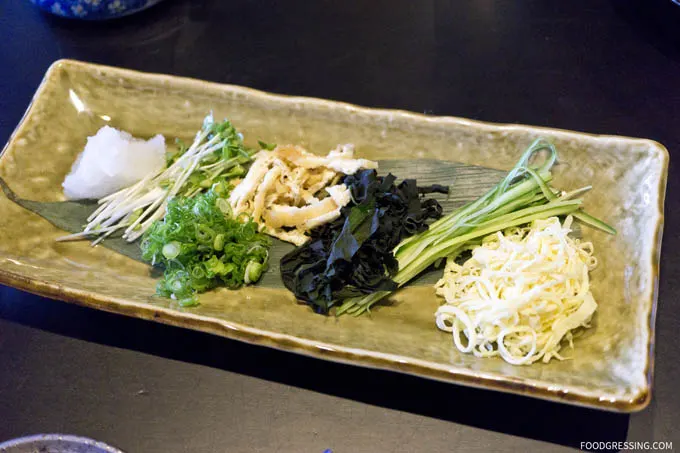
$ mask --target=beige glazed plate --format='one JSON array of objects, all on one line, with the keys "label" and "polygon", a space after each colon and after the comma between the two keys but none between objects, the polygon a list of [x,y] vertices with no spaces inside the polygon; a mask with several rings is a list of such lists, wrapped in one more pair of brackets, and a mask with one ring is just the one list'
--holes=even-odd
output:
[{"label": "beige glazed plate", "polygon": [[411,287],[397,293],[389,306],[376,307],[369,316],[336,318],[317,315],[284,290],[252,287],[237,291],[219,290],[202,295],[198,308],[180,308],[171,301],[152,297],[156,287],[148,266],[102,247],[92,247],[86,242],[56,243],[55,239],[64,233],[39,216],[19,206],[0,193],[0,282],[31,292],[104,310],[209,332],[231,338],[339,362],[393,370],[438,380],[626,413],[642,409],[650,402],[653,365],[655,307],[668,154],[663,145],[647,140],[595,135],[516,125],[497,125],[455,118],[425,116],[399,111],[368,109],[325,100],[272,95],[245,88],[64,60],[56,62],[48,71],[30,107],[0,157],[0,175],[20,198],[42,201],[63,201],[61,183],[88,137],[106,123],[145,138],[161,132],[167,139],[192,137],[206,113],[213,110],[216,118],[227,117],[245,135],[247,143],[259,139],[276,143],[295,143],[324,154],[339,143],[354,143],[361,157],[386,160],[414,158],[447,160],[509,171],[531,140],[544,136],[555,143],[561,160],[554,170],[556,188],[577,188],[591,183],[595,189],[583,198],[587,211],[613,225],[620,232],[613,237],[588,228],[583,231],[594,244],[600,265],[592,274],[592,290],[599,307],[592,327],[576,340],[572,360],[518,367],[496,359],[481,359],[457,353],[449,335],[435,329],[434,313],[439,304],[431,285]]}]

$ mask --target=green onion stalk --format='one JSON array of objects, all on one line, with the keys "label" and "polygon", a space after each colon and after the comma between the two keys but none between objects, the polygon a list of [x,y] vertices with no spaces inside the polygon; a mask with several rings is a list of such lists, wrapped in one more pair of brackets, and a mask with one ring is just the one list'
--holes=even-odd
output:
[{"label": "green onion stalk", "polygon": [[[428,230],[403,240],[393,251],[399,265],[399,271],[392,279],[401,287],[432,265],[445,258],[454,259],[488,235],[509,228],[528,224],[536,220],[557,216],[571,215],[586,224],[610,234],[617,233],[612,227],[581,210],[582,201],[575,197],[591,188],[587,187],[568,193],[562,193],[549,186],[552,176],[550,170],[557,159],[557,152],[553,144],[539,138],[530,145],[515,166],[500,183],[483,196],[431,224]],[[336,310],[336,315],[349,314],[357,316],[369,311],[371,306],[390,294],[388,290],[348,299]],[[530,166],[529,161],[544,150],[549,154],[539,167]]]}]

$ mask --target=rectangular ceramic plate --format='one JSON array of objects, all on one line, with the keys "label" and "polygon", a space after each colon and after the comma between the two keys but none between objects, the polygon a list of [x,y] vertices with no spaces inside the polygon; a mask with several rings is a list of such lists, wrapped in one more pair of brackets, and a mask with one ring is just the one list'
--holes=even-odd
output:
[{"label": "rectangular ceramic plate", "polygon": [[584,198],[588,211],[615,226],[619,235],[609,236],[590,229],[583,231],[593,241],[600,265],[592,274],[592,290],[599,306],[593,327],[577,340],[572,360],[522,367],[512,366],[498,359],[480,359],[456,352],[448,335],[435,329],[433,315],[439,303],[431,286],[407,288],[396,295],[392,306],[376,308],[370,316],[334,318],[317,315],[285,291],[253,287],[234,292],[219,290],[203,295],[199,308],[181,309],[169,301],[151,298],[156,286],[147,266],[102,247],[91,248],[87,243],[58,243],[53,241],[64,232],[0,195],[0,282],[31,292],[113,312],[209,332],[239,340],[339,362],[388,369],[434,379],[609,410],[629,412],[644,408],[650,400],[653,365],[654,321],[668,154],[660,144],[647,140],[595,135],[516,125],[496,125],[454,118],[432,117],[397,111],[368,109],[331,101],[271,95],[245,88],[61,60],[50,67],[30,107],[0,158],[0,175],[21,198],[44,201],[63,201],[61,183],[88,137],[106,123],[140,136],[192,137],[205,114],[213,109],[217,118],[228,117],[249,140],[299,144],[317,152],[326,152],[339,143],[355,143],[360,156],[375,159],[427,158],[451,161],[509,170],[532,139],[543,136],[555,142],[561,159],[555,169],[555,186],[574,189],[591,183],[595,189]]}]

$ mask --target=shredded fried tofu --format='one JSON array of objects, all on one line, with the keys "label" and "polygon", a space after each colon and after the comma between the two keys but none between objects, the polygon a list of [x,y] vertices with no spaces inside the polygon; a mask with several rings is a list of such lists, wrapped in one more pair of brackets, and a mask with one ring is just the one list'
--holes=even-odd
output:
[{"label": "shredded fried tofu", "polygon": [[260,226],[260,230],[280,239],[300,246],[308,240],[307,231],[338,218],[342,207],[348,204],[351,198],[349,189],[343,184],[337,184],[342,176],[356,173],[359,169],[377,169],[377,162],[354,158],[354,146],[349,144],[339,146],[324,157],[310,153],[300,147],[291,145],[278,146],[272,151],[262,150],[255,157],[253,164],[243,180],[232,190],[229,201],[235,215],[247,214]]}]

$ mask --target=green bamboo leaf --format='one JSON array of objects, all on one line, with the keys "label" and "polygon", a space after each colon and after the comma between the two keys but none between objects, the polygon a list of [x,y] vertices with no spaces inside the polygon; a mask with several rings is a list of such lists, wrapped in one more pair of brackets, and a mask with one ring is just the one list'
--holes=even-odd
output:
[{"label": "green bamboo leaf", "polygon": [[[502,171],[453,162],[428,159],[404,160],[379,161],[380,174],[392,173],[400,177],[416,178],[421,185],[442,184],[455,186],[449,195],[433,195],[440,203],[446,212],[450,212],[479,197],[499,182],[507,173]],[[43,202],[23,199],[15,194],[4,180],[0,178],[0,188],[7,198],[28,210],[44,218],[56,227],[69,233],[80,233],[87,222],[87,217],[98,207],[94,200],[54,202]],[[291,244],[273,238],[270,251],[269,266],[256,286],[272,288],[284,288],[280,276],[280,259],[295,247]],[[137,261],[144,262],[138,242],[129,243],[114,234],[101,242],[99,246],[108,248]],[[414,283],[428,285],[437,280],[439,272],[423,273]]]}]

